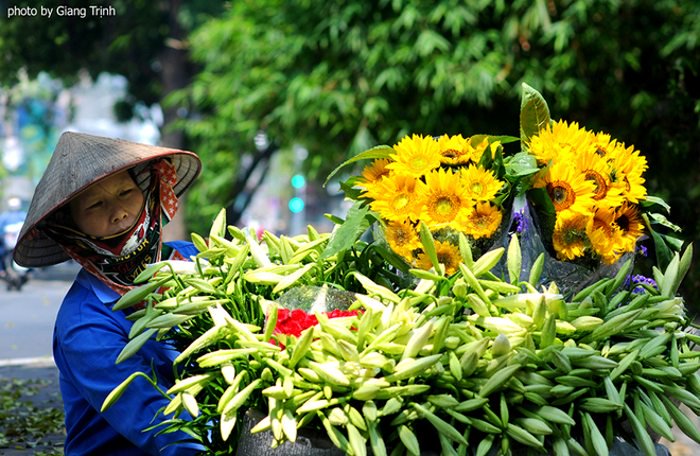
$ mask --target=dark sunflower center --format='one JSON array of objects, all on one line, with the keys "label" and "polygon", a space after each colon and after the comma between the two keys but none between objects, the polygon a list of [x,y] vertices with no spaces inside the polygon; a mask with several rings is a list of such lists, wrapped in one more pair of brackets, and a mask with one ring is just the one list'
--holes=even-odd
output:
[{"label": "dark sunflower center", "polygon": [[578,226],[570,226],[562,231],[562,235],[561,238],[564,244],[569,245],[578,244],[584,239],[586,235],[585,230],[580,229]]},{"label": "dark sunflower center", "polygon": [[547,190],[550,197],[557,212],[567,209],[575,202],[575,194],[569,184],[563,181],[555,181],[547,184]]},{"label": "dark sunflower center", "polygon": [[449,269],[455,266],[455,261],[454,254],[453,256],[450,252],[444,251],[446,252],[441,252],[437,254],[438,258],[438,261],[444,265],[445,265],[446,269],[450,270]]},{"label": "dark sunflower center", "polygon": [[408,235],[407,231],[403,228],[396,228],[394,232],[394,237],[397,244],[402,245],[406,244],[408,240]]},{"label": "dark sunflower center", "polygon": [[615,220],[615,221],[620,228],[622,230],[625,232],[629,231],[630,225],[630,221],[627,215],[623,214],[622,215]]},{"label": "dark sunflower center", "polygon": [[460,152],[455,149],[448,149],[442,152],[442,156],[449,159],[454,159],[460,156]]},{"label": "dark sunflower center", "polygon": [[595,191],[594,199],[599,200],[605,197],[607,192],[607,186],[603,177],[597,171],[589,170],[585,172],[585,176],[586,180],[592,181],[595,186]]}]

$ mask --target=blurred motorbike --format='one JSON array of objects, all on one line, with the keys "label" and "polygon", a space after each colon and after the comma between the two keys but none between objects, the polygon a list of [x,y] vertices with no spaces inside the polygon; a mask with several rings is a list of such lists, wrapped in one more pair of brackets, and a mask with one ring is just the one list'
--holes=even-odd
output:
[{"label": "blurred motorbike", "polygon": [[23,222],[6,223],[2,228],[2,239],[0,242],[2,245],[0,257],[0,278],[6,282],[7,290],[10,291],[14,289],[20,291],[22,287],[29,279],[30,273],[30,269],[19,265],[13,260],[13,254]]},{"label": "blurred motorbike", "polygon": [[7,291],[15,289],[20,291],[23,285],[28,281],[31,270],[21,266],[14,262],[13,257],[13,252],[26,216],[26,212],[22,208],[22,203],[19,197],[10,197],[6,204],[7,208],[4,212],[0,213],[0,280],[6,281]]}]

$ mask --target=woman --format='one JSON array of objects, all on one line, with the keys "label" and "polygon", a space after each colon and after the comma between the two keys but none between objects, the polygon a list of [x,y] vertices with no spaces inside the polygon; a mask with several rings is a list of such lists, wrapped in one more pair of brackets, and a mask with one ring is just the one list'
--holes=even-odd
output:
[{"label": "woman", "polygon": [[158,410],[170,402],[142,379],[130,386],[116,404],[101,414],[100,408],[107,395],[134,371],[153,372],[164,391],[172,385],[172,361],[177,354],[173,349],[152,339],[134,357],[115,365],[116,358],[128,341],[131,324],[125,312],[112,311],[112,305],[134,285],[132,280],[149,264],[163,259],[186,258],[197,253],[191,244],[182,242],[165,245],[161,242],[161,228],[176,212],[178,198],[200,173],[201,163],[194,153],[71,132],[66,132],[61,136],[50,162],[35,191],[14,255],[16,263],[29,267],[41,267],[56,264],[72,258],[82,266],[57,315],[53,339],[54,359],[59,370],[59,381],[64,403],[67,436],[64,450],[66,455],[87,455],[196,454],[204,449],[183,432],[158,435],[158,429],[144,430],[152,427]]}]

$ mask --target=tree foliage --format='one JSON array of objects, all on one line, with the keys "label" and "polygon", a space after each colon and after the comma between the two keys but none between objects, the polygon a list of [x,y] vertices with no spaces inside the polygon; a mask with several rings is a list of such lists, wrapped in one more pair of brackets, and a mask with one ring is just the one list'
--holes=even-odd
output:
[{"label": "tree foliage", "polygon": [[660,193],[676,208],[672,217],[686,229],[684,235],[691,240],[700,232],[700,181],[697,173],[699,158],[693,150],[699,138],[700,4],[692,1],[650,0],[513,0],[440,1],[386,0],[358,2],[295,0],[234,1],[227,13],[206,23],[190,37],[192,56],[202,69],[188,89],[172,99],[176,103],[189,102],[201,117],[184,125],[205,160],[211,179],[199,187],[197,207],[205,220],[234,195],[228,192],[240,158],[253,149],[252,139],[258,129],[265,129],[283,148],[299,142],[310,150],[309,171],[323,175],[340,160],[376,143],[392,144],[405,134],[479,133],[518,134],[519,85],[524,81],[541,91],[548,101],[553,117],[576,121],[591,129],[606,131],[628,144],[632,144],[649,158],[648,184],[651,192]]},{"label": "tree foliage", "polygon": [[[129,82],[129,98],[126,102],[151,104],[160,102],[164,95],[162,83],[163,59],[167,49],[186,49],[185,42],[178,42],[177,29],[191,30],[222,8],[220,2],[208,2],[200,0],[113,0],[109,2],[78,0],[68,3],[58,0],[43,0],[40,6],[53,11],[51,17],[42,14],[8,17],[8,8],[40,7],[37,3],[31,0],[17,0],[10,2],[0,2],[2,13],[0,17],[0,85],[9,86],[18,80],[18,73],[21,68],[31,79],[42,71],[69,83],[77,80],[80,72],[85,71],[95,78],[101,71],[123,75]],[[113,8],[114,15],[92,13],[91,7]],[[58,15],[58,7],[70,8],[72,14]],[[84,17],[78,13],[84,10]]]}]

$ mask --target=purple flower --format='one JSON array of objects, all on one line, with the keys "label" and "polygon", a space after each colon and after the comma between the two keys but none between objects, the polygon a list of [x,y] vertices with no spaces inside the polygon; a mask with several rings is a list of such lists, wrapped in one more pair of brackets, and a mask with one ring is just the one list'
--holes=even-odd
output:
[{"label": "purple flower", "polygon": [[524,210],[521,209],[513,214],[513,220],[512,224],[515,225],[515,232],[519,234],[523,232],[527,227],[527,221],[524,215]]},{"label": "purple flower", "polygon": [[632,293],[637,294],[643,293],[646,289],[641,285],[645,284],[653,288],[657,288],[657,285],[654,279],[644,276],[640,274],[635,275],[631,276],[629,283],[633,285],[638,285],[632,289]]},{"label": "purple flower", "polygon": [[646,257],[648,256],[648,249],[644,246],[640,244],[641,245],[637,245],[637,254],[638,252],[641,256]]}]

